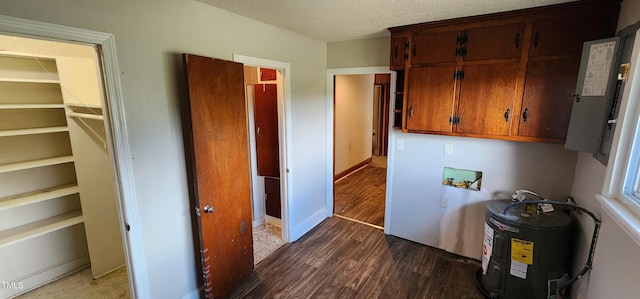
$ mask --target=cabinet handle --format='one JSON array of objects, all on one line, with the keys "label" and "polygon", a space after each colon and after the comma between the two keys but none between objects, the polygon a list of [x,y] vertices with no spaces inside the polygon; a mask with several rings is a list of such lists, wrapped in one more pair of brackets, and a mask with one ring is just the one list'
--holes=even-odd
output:
[{"label": "cabinet handle", "polygon": [[413,113],[413,109],[411,105],[408,110],[408,118],[412,118]]},{"label": "cabinet handle", "polygon": [[533,46],[536,47],[537,47],[538,43],[539,43],[540,33],[541,32],[537,31],[534,36]]},{"label": "cabinet handle", "polygon": [[418,45],[414,44],[412,53],[413,57],[415,57],[417,52],[417,46]]},{"label": "cabinet handle", "polygon": [[517,33],[514,41],[515,47],[517,49],[519,48],[520,42],[520,33]]},{"label": "cabinet handle", "polygon": [[508,122],[509,120],[511,111],[509,107],[504,114],[505,121]]},{"label": "cabinet handle", "polygon": [[525,109],[522,115],[523,121],[524,122],[526,123],[527,121],[529,112],[528,108],[525,108]]}]

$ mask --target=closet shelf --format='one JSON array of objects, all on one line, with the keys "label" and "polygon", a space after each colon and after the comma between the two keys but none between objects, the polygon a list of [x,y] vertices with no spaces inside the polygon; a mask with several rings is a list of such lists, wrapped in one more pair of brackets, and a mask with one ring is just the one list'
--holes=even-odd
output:
[{"label": "closet shelf", "polygon": [[53,109],[64,108],[64,104],[0,104],[0,110],[17,109]]},{"label": "closet shelf", "polygon": [[43,159],[14,163],[0,165],[0,173],[3,173],[15,171],[35,168],[40,167],[55,165],[73,162],[74,160],[73,156],[62,156],[64,157],[59,157]]},{"label": "closet shelf", "polygon": [[8,245],[33,238],[52,232],[72,226],[84,222],[81,210],[71,212],[39,221],[3,231],[0,231],[0,247]]},{"label": "closet shelf", "polygon": [[98,104],[92,104],[74,103],[65,103],[64,105],[71,107],[87,108],[96,109],[102,109],[102,106]]},{"label": "closet shelf", "polygon": [[68,185],[31,192],[14,196],[6,197],[0,200],[0,211],[7,209],[33,204],[41,202],[48,200],[62,197],[70,195],[79,193],[79,189],[76,183],[75,185]]},{"label": "closet shelf", "polygon": [[60,79],[50,78],[21,78],[15,77],[17,78],[7,77],[0,77],[0,82],[8,82],[29,83],[60,83]]},{"label": "closet shelf", "polygon": [[0,130],[0,137],[18,136],[27,135],[41,134],[61,132],[65,132],[69,130],[67,126],[61,126],[57,127],[53,127],[35,128],[24,129],[6,130]]},{"label": "closet shelf", "polygon": [[93,114],[74,112],[71,112],[67,113],[67,116],[73,118],[89,119],[96,120],[104,120],[104,117],[101,115],[97,114]]}]

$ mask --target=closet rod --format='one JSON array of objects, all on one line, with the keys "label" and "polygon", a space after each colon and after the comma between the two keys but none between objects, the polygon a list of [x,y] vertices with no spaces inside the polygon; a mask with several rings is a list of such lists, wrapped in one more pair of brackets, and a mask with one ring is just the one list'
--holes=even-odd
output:
[{"label": "closet rod", "polygon": [[101,115],[90,114],[84,113],[74,112],[70,112],[66,114],[69,117],[76,118],[80,118],[98,120],[104,120],[104,117]]}]

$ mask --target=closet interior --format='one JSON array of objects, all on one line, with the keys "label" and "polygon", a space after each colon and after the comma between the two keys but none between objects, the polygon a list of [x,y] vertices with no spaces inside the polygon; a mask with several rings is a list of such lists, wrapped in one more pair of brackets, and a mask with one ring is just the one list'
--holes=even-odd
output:
[{"label": "closet interior", "polygon": [[108,124],[105,120],[105,103],[99,59],[96,49],[90,46],[0,35],[0,258],[2,262],[0,279],[7,287],[0,288],[0,297],[5,298],[21,294],[91,265],[93,277],[98,278],[124,266],[125,262],[119,218],[114,168]]}]

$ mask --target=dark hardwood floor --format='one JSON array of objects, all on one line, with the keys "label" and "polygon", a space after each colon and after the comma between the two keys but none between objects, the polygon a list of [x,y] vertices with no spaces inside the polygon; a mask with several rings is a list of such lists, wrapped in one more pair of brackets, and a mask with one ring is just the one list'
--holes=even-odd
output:
[{"label": "dark hardwood floor", "polygon": [[343,216],[382,227],[384,224],[385,202],[386,182],[386,168],[374,167],[369,165],[335,183],[335,192],[334,213]]},{"label": "dark hardwood floor", "polygon": [[392,236],[385,235],[381,230],[362,224],[336,217],[327,219],[296,242],[285,245],[259,263],[251,275],[232,296],[232,298],[476,298],[483,298],[475,285],[474,273],[481,266],[478,261],[464,258],[436,249]]}]

